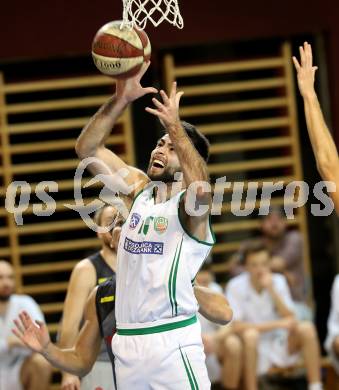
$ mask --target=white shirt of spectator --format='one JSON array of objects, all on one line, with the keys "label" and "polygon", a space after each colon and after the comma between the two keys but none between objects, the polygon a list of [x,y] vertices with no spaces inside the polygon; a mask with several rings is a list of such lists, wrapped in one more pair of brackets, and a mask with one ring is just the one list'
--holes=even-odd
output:
[{"label": "white shirt of spectator", "polygon": [[[264,288],[260,293],[255,290],[251,283],[249,273],[243,273],[230,281],[226,289],[226,295],[233,310],[233,317],[235,321],[240,321],[255,324],[269,322],[281,319],[276,309],[273,299],[268,291]],[[292,366],[299,358],[298,354],[290,354],[288,350],[288,330],[281,328],[261,333],[258,345],[258,354],[257,371],[259,375],[266,374],[271,366],[284,367]],[[287,307],[293,310],[294,306],[286,279],[283,275],[277,274],[272,275],[273,288]]]},{"label": "white shirt of spectator", "polygon": [[[281,318],[277,311],[270,293],[265,289],[260,292],[257,292],[251,283],[249,273],[245,272],[230,280],[226,288],[226,296],[233,310],[233,320],[257,324],[265,322],[277,320]],[[283,275],[277,274],[272,274],[273,288],[287,306],[293,311],[294,306],[286,279]]]},{"label": "white shirt of spectator", "polygon": [[30,296],[24,295],[17,295],[13,294],[10,298],[6,311],[3,316],[0,314],[0,367],[13,364],[18,357],[28,356],[32,352],[27,348],[15,348],[10,351],[8,349],[8,338],[14,336],[11,331],[14,327],[14,319],[17,319],[20,312],[24,310],[31,316],[34,321],[37,320],[44,321],[44,317],[37,303]]}]

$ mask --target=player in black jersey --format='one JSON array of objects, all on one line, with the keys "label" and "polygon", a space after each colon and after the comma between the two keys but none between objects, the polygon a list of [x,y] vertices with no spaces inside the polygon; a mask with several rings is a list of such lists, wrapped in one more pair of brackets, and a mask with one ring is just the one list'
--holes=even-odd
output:
[{"label": "player in black jersey", "polygon": [[[88,298],[94,287],[102,283],[109,278],[115,276],[116,266],[116,250],[110,246],[112,238],[110,232],[97,234],[101,244],[101,248],[95,253],[77,263],[72,272],[69,283],[63,310],[62,322],[58,345],[62,348],[69,348],[73,346],[78,336],[83,323],[84,309]],[[90,373],[81,379],[81,390],[91,390],[98,387],[104,390],[111,390],[114,385],[112,375],[110,360],[103,342],[95,364]],[[107,203],[97,211],[94,218],[97,225],[101,227],[107,227],[111,225],[117,214],[117,209]],[[80,379],[76,376],[64,372],[62,376],[61,390],[80,390]]]}]

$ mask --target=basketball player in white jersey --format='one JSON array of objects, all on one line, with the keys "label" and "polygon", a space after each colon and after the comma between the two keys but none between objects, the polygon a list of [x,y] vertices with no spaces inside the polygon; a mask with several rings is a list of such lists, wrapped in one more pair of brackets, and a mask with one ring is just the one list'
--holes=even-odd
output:
[{"label": "basketball player in white jersey", "polygon": [[[100,350],[102,338],[104,338],[110,360],[114,370],[114,357],[112,353],[110,340],[115,332],[115,304],[116,286],[115,275],[111,278],[93,289],[88,298],[84,310],[84,318],[83,325],[74,343],[67,348],[62,348],[51,342],[47,327],[42,324],[37,325],[26,311],[20,313],[19,317],[15,321],[13,332],[23,343],[34,351],[40,353],[54,366],[64,371],[80,377],[85,375],[92,370]],[[223,325],[230,321],[232,312],[224,295],[203,286],[194,286],[194,292],[200,306],[199,311],[204,317],[210,321]],[[113,251],[117,248],[120,236],[121,227],[125,220],[119,217],[114,220],[114,227],[112,233],[111,247]],[[115,390],[115,385],[105,376],[99,386],[95,385],[91,388],[105,388],[109,383],[111,390]]]},{"label": "basketball player in white jersey", "polygon": [[[119,117],[130,103],[145,94],[157,92],[155,88],[143,88],[139,82],[150,64],[146,64],[138,74],[130,79],[117,81],[115,94],[92,118],[82,132],[77,142],[76,150],[80,158],[95,157],[102,163],[93,163],[90,167],[93,174],[111,174],[113,183],[118,171],[123,167],[129,173],[125,180],[128,185],[134,184],[134,189],[129,195],[134,201],[127,220],[123,227],[118,252],[116,312],[117,332],[113,339],[112,346],[116,361],[117,385],[119,389],[165,389],[169,390],[194,389],[210,389],[210,384],[207,374],[199,324],[196,317],[198,307],[193,291],[192,283],[215,241],[210,228],[209,215],[211,194],[203,190],[201,183],[209,180],[206,162],[208,155],[208,142],[193,126],[180,121],[178,109],[182,92],[177,92],[175,82],[168,97],[164,91],[160,92],[163,103],[153,97],[154,108],[145,108],[148,112],[158,117],[164,125],[166,133],[158,142],[152,153],[147,174],[127,165],[116,155],[105,147],[105,143]],[[181,191],[173,176],[178,172],[183,172],[183,187],[187,188],[197,182],[196,190]],[[167,191],[161,191],[152,185],[151,180],[163,181]],[[200,211],[195,213],[193,209],[198,207]]]}]

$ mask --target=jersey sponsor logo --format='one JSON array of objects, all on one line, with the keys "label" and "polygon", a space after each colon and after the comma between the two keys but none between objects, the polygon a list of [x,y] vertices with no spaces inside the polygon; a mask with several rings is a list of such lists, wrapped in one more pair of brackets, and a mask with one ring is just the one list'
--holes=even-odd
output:
[{"label": "jersey sponsor logo", "polygon": [[125,240],[124,245],[124,249],[128,252],[134,254],[157,254],[161,255],[163,254],[163,250],[164,244],[160,242],[152,242],[148,241],[138,242],[131,240],[126,237]]},{"label": "jersey sponsor logo", "polygon": [[130,224],[129,225],[130,229],[135,229],[139,222],[141,218],[141,216],[137,213],[133,213],[130,220]]},{"label": "jersey sponsor logo", "polygon": [[156,217],[154,220],[154,230],[158,233],[162,234],[163,233],[167,230],[168,224],[168,219],[164,217]]}]

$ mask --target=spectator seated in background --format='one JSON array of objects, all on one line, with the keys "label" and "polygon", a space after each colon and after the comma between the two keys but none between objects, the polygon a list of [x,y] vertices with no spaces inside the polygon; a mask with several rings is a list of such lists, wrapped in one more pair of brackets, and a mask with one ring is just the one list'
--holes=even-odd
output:
[{"label": "spectator seated in background", "polygon": [[[306,303],[307,296],[307,292],[304,269],[303,254],[303,240],[299,231],[295,230],[287,230],[287,226],[286,219],[281,208],[276,207],[272,207],[268,215],[263,217],[261,221],[261,236],[256,239],[261,239],[270,254],[270,268],[272,272],[282,273],[286,277],[291,293],[294,304],[295,314],[299,320],[312,320],[312,311]],[[238,252],[233,258],[233,264],[231,267],[231,275],[237,275],[244,269],[239,263],[243,255],[243,251],[248,242],[245,242]]]},{"label": "spectator seated in background", "polygon": [[246,271],[231,280],[226,287],[226,295],[233,310],[232,339],[227,352],[228,360],[235,364],[233,360],[238,359],[238,367],[243,361],[243,367],[233,371],[233,377],[229,379],[233,384],[235,389],[239,381],[242,370],[246,390],[257,390],[257,374],[262,375],[268,373],[272,367],[286,367],[293,366],[300,358],[300,351],[304,360],[310,390],[318,390],[323,388],[320,379],[320,354],[317,335],[314,325],[310,322],[297,322],[294,316],[293,305],[289,288],[285,277],[280,274],[272,274],[269,267],[270,255],[265,245],[260,241],[249,243],[244,252],[244,263]]},{"label": "spectator seated in background", "polygon": [[0,390],[47,390],[49,387],[51,372],[51,366],[41,355],[33,353],[17,338],[13,335],[11,331],[14,326],[13,321],[19,314],[24,309],[33,319],[44,322],[44,317],[37,303],[30,297],[26,295],[20,295],[14,294],[15,284],[13,267],[6,261],[0,260]]},{"label": "spectator seated in background", "polygon": [[[206,358],[206,362],[209,378],[212,384],[219,382],[227,385],[227,376],[228,378],[227,365],[226,371],[221,362],[225,363],[224,356],[224,344],[225,336],[228,331],[228,327],[218,325],[218,324],[207,319],[199,313],[198,317],[201,324],[202,336]],[[216,293],[223,293],[221,286],[215,282],[214,275],[209,264],[205,264],[196,276],[196,284],[200,287],[205,287]],[[221,300],[220,305],[221,307],[225,305]]]},{"label": "spectator seated in background", "polygon": [[328,329],[327,336],[325,342],[325,348],[330,357],[332,363],[337,374],[339,375],[339,275],[337,275],[333,283],[331,295],[331,307],[327,325]]}]

